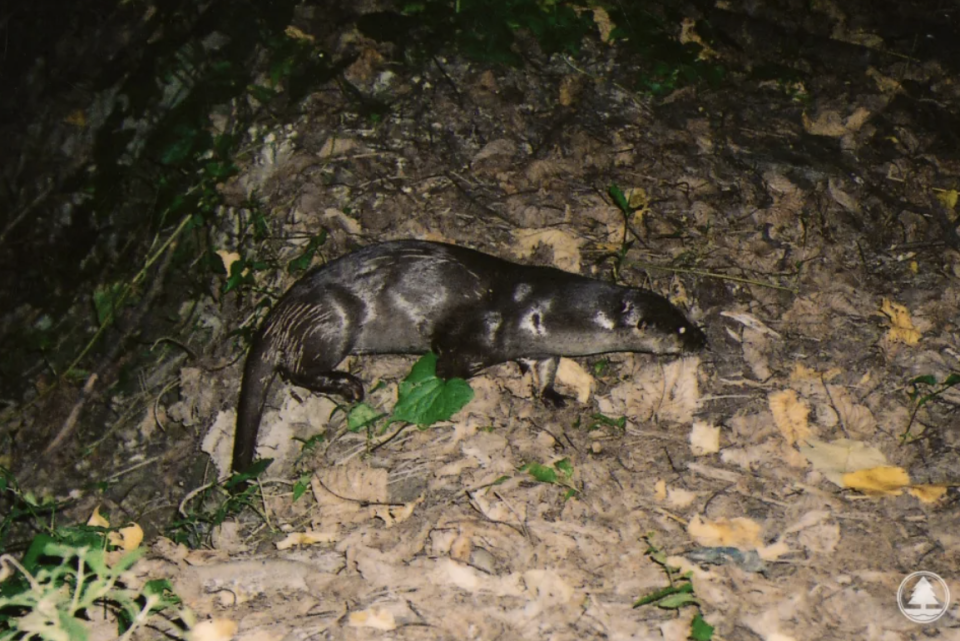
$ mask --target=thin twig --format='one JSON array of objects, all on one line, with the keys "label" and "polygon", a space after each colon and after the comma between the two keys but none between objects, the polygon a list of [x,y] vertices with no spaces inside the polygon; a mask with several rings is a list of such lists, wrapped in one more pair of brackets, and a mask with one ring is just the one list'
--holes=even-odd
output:
[{"label": "thin twig", "polygon": [[634,261],[635,264],[641,267],[649,268],[678,273],[683,273],[736,282],[785,291],[798,294],[798,289],[754,280],[695,269],[672,267],[649,263],[642,261]]}]

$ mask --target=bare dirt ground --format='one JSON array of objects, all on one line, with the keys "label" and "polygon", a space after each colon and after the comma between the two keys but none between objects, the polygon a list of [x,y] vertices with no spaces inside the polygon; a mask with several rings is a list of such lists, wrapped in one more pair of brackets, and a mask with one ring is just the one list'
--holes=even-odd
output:
[{"label": "bare dirt ground", "polygon": [[[919,48],[912,57],[880,53],[907,38],[893,8],[872,23],[873,5],[823,5],[787,20],[775,10],[716,12],[713,25],[726,34],[717,58],[735,68],[761,59],[793,64],[808,72],[803,83],[731,72],[717,89],[687,87],[656,101],[628,92],[618,80],[631,74],[630,61],[594,43],[576,60],[542,56],[530,42],[523,69],[491,68],[447,57],[415,70],[391,63],[392,47],[352,33],[338,44],[361,54],[344,76],[354,87],[391,105],[380,120],[359,115],[336,82],[307,98],[298,119],[261,126],[250,134],[250,153],[240,177],[222,188],[234,208],[256,193],[276,233],[259,248],[285,261],[299,255],[307,238],[327,230],[324,259],[385,239],[420,238],[456,243],[529,264],[543,264],[650,288],[671,297],[709,334],[709,349],[681,359],[619,354],[566,363],[559,390],[579,399],[560,410],[542,406],[515,365],[497,366],[470,381],[477,397],[449,423],[372,437],[346,432],[334,401],[276,383],[263,421],[260,456],[276,458],[262,483],[262,518],[231,522],[216,530],[213,550],[191,551],[160,541],[150,569],[171,576],[179,593],[200,618],[235,621],[240,639],[686,639],[697,608],[632,607],[637,599],[668,585],[668,576],[647,552],[652,545],[691,576],[700,612],[720,639],[960,639],[960,612],[955,603],[938,622],[921,627],[901,615],[896,589],[911,571],[934,571],[960,596],[960,531],[956,489],[960,476],[957,393],[949,389],[915,411],[910,380],[926,374],[943,381],[960,367],[960,254],[948,211],[936,198],[960,186],[958,60]],[[178,400],[156,406],[166,423],[192,426],[220,473],[226,470],[242,361],[224,367],[184,366]],[[364,379],[372,404],[388,409],[414,358],[368,356],[342,365]],[[177,475],[203,457],[185,431],[152,481],[176,487]],[[226,331],[254,319],[255,296],[209,302],[209,317]],[[574,472],[562,485],[537,482],[520,467],[565,460]],[[259,273],[257,286],[278,294],[293,282],[290,275]],[[629,196],[637,212],[625,217],[608,192],[615,183]],[[299,441],[325,431],[327,438],[314,453],[301,458]],[[310,490],[292,501],[297,468]],[[957,38],[956,11],[940,18]],[[223,229],[219,244],[230,250],[235,230]],[[870,468],[867,480],[843,473]]]}]

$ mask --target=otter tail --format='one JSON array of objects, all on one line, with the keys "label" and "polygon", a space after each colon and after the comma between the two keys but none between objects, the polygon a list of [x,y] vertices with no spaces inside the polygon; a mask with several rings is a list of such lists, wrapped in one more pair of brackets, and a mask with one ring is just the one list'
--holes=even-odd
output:
[{"label": "otter tail", "polygon": [[243,472],[249,468],[253,461],[263,409],[270,386],[275,375],[275,363],[271,357],[272,347],[260,334],[255,340],[246,358],[238,406],[232,463],[232,471]]}]

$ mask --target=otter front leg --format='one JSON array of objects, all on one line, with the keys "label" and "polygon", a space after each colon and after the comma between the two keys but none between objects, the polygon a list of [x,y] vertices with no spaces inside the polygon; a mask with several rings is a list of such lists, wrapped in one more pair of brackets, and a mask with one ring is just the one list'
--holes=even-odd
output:
[{"label": "otter front leg", "polygon": [[459,378],[466,379],[475,375],[486,368],[500,361],[488,362],[479,354],[462,350],[453,352],[434,345],[433,350],[437,354],[436,375],[440,378],[444,379]]},{"label": "otter front leg", "polygon": [[566,397],[555,390],[554,385],[560,357],[552,357],[544,359],[518,359],[517,363],[520,367],[522,372],[533,371],[535,388],[542,402],[556,408],[563,408],[566,404]]},{"label": "otter front leg", "polygon": [[436,372],[438,377],[446,379],[453,378],[470,378],[485,368],[507,360],[496,356],[496,350],[492,345],[495,326],[491,332],[491,323],[499,324],[499,318],[491,319],[477,309],[464,308],[448,314],[448,318],[438,327],[431,341],[431,349],[437,356]]}]

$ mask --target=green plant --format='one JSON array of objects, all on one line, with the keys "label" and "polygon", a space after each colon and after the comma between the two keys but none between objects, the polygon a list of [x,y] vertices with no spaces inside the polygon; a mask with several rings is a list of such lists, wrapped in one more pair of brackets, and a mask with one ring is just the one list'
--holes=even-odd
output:
[{"label": "green plant", "polygon": [[[140,581],[130,570],[143,554],[142,548],[126,552],[108,552],[107,529],[83,526],[56,530],[53,534],[37,535],[21,562],[8,554],[0,556],[0,640],[41,639],[48,641],[84,641],[91,637],[91,621],[107,617],[116,627],[121,639],[128,639],[156,613],[181,605],[167,580]],[[189,612],[183,611],[177,614],[185,621],[190,618]]]},{"label": "green plant", "polygon": [[909,383],[911,387],[908,396],[914,404],[908,424],[901,438],[901,443],[907,442],[910,438],[910,432],[919,410],[925,405],[938,397],[951,388],[960,384],[960,374],[951,372],[942,383],[938,383],[936,377],[932,375],[925,375],[914,378]]},{"label": "green plant", "polygon": [[621,416],[617,418],[612,418],[600,413],[591,414],[591,421],[586,429],[590,432],[598,430],[604,427],[614,427],[620,434],[624,434],[626,430],[626,416]]},{"label": "green plant", "polygon": [[674,610],[688,606],[693,606],[697,608],[697,613],[691,623],[691,628],[689,638],[695,641],[710,641],[713,637],[714,628],[703,619],[699,601],[695,594],[692,576],[692,571],[681,574],[679,568],[669,565],[666,554],[653,545],[650,535],[644,538],[648,545],[646,553],[656,564],[660,565],[667,577],[669,585],[638,599],[633,606],[635,608],[651,604],[663,609]]},{"label": "green plant", "polygon": [[572,463],[565,457],[551,465],[546,465],[538,463],[528,463],[520,467],[519,471],[527,473],[538,482],[551,484],[566,488],[563,498],[564,502],[578,494],[579,490],[575,485],[573,480],[574,470]]},{"label": "green plant", "polygon": [[12,535],[27,531],[31,533],[41,532],[56,537],[57,527],[57,515],[66,505],[50,497],[37,497],[31,492],[22,490],[11,472],[0,465],[0,512],[3,516],[0,520],[0,554],[18,545],[10,545],[8,540]]},{"label": "green plant", "polygon": [[168,528],[167,536],[177,543],[182,543],[192,548],[197,548],[209,542],[210,537],[217,526],[249,509],[258,514],[264,522],[268,521],[258,508],[259,485],[249,482],[260,477],[273,459],[256,460],[247,472],[234,474],[221,484],[210,484],[192,496],[189,506],[181,506],[180,515]]},{"label": "green plant", "polygon": [[446,380],[437,377],[436,372],[437,355],[428,352],[416,362],[408,375],[399,385],[397,402],[389,416],[364,403],[358,403],[348,412],[348,428],[355,432],[370,427],[382,418],[388,418],[383,430],[392,422],[401,422],[415,425],[423,429],[437,422],[447,420],[472,400],[474,394],[468,383],[462,379],[457,378]]},{"label": "green plant", "polygon": [[556,0],[428,0],[421,2],[407,2],[402,4],[399,11],[387,11],[365,14],[358,22],[358,27],[363,34],[378,40],[392,42],[420,58],[428,58],[447,48],[452,48],[468,58],[483,62],[517,66],[524,62],[515,45],[519,32],[526,32],[536,39],[546,53],[578,54],[583,39],[593,28],[591,16],[583,2]]}]

